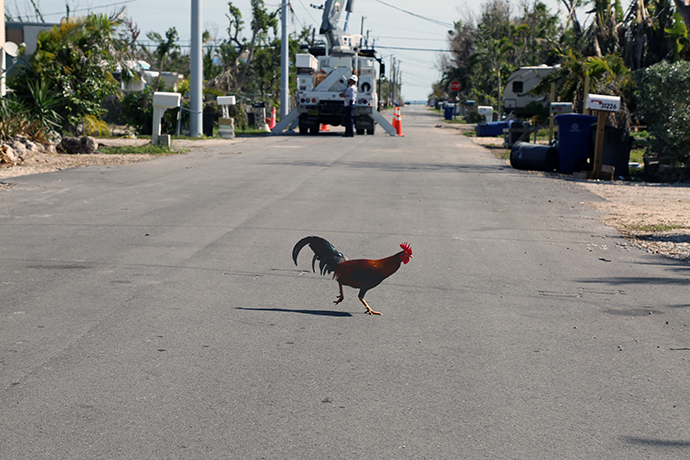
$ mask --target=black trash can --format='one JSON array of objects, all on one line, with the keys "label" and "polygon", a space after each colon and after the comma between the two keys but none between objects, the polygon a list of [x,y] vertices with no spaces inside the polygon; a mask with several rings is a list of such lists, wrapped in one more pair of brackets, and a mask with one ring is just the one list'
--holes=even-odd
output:
[{"label": "black trash can", "polygon": [[213,136],[213,132],[215,117],[215,113],[209,113],[203,112],[203,120],[202,125],[203,123],[202,131],[205,136],[211,137]]},{"label": "black trash can", "polygon": [[557,169],[558,165],[558,152],[556,148],[552,146],[546,145],[533,144],[525,142],[516,142],[511,149],[510,160],[511,166],[516,169],[551,172]]},{"label": "black trash can", "polygon": [[[506,142],[510,145],[517,143],[520,138],[524,133],[522,132],[510,132],[506,137]],[[524,129],[524,123],[520,120],[509,120],[508,125],[509,129]]]},{"label": "black trash can", "polygon": [[[631,147],[632,147],[633,137],[629,135],[629,131],[624,128],[616,128],[606,124],[604,132],[604,137],[602,159],[602,165],[609,165],[615,167],[614,176],[629,176],[629,163]],[[592,145],[592,151],[594,151],[596,144],[596,130],[597,126],[593,124],[591,133]]]}]

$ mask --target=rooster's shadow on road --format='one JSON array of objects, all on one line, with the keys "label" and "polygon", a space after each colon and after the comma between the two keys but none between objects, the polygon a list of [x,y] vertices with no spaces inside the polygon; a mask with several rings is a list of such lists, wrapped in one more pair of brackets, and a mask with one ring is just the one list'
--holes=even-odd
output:
[{"label": "rooster's shadow on road", "polygon": [[276,312],[292,313],[307,314],[315,316],[347,317],[351,317],[353,316],[350,312],[327,310],[315,310],[297,309],[275,308],[257,308],[239,307],[235,308],[239,310],[253,311]]}]

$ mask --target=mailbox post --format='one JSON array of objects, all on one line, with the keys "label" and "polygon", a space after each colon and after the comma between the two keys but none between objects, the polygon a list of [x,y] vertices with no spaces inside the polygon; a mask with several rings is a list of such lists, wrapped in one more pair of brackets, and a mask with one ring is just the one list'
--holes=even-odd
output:
[{"label": "mailbox post", "polygon": [[592,94],[588,94],[586,100],[585,108],[596,111],[598,116],[594,159],[592,178],[600,178],[602,168],[603,148],[606,116],[608,112],[618,112],[620,109],[620,97]]},{"label": "mailbox post", "polygon": [[235,96],[219,96],[216,101],[222,110],[222,117],[218,120],[219,128],[219,135],[224,138],[235,138],[234,129],[234,119],[229,117],[229,113],[228,106],[236,104],[236,100]]},{"label": "mailbox post", "polygon": [[180,106],[181,96],[179,93],[163,92],[154,92],[153,97],[153,105],[154,109],[153,114],[152,137],[152,144],[157,146],[161,132],[161,120],[166,109],[171,108],[176,108]]}]

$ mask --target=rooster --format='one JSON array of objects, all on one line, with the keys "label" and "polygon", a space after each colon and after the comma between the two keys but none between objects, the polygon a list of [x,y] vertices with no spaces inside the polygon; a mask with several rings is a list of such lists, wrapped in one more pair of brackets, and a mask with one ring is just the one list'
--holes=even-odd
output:
[{"label": "rooster", "polygon": [[333,273],[333,278],[339,282],[339,296],[333,303],[338,304],[344,300],[343,285],[349,286],[360,290],[358,297],[370,315],[378,315],[382,313],[372,310],[364,299],[366,292],[377,286],[385,279],[397,271],[401,263],[407,264],[413,256],[410,245],[406,243],[400,244],[402,251],[384,259],[372,260],[363,259],[349,260],[328,241],[318,236],[307,236],[299,241],[293,248],[292,255],[295,265],[297,265],[297,258],[300,250],[308,244],[314,253],[312,261],[312,269],[315,273],[315,262],[319,260],[320,274]]}]

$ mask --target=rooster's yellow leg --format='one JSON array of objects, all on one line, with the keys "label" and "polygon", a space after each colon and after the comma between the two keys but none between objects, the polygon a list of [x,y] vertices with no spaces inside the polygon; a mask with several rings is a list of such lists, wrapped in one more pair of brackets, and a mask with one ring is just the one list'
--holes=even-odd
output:
[{"label": "rooster's yellow leg", "polygon": [[343,288],[342,284],[339,283],[339,296],[334,303],[334,304],[338,304],[344,300]]},{"label": "rooster's yellow leg", "polygon": [[372,310],[363,298],[359,297],[358,297],[359,299],[366,308],[367,309],[367,313],[371,315],[381,315],[381,313]]}]

